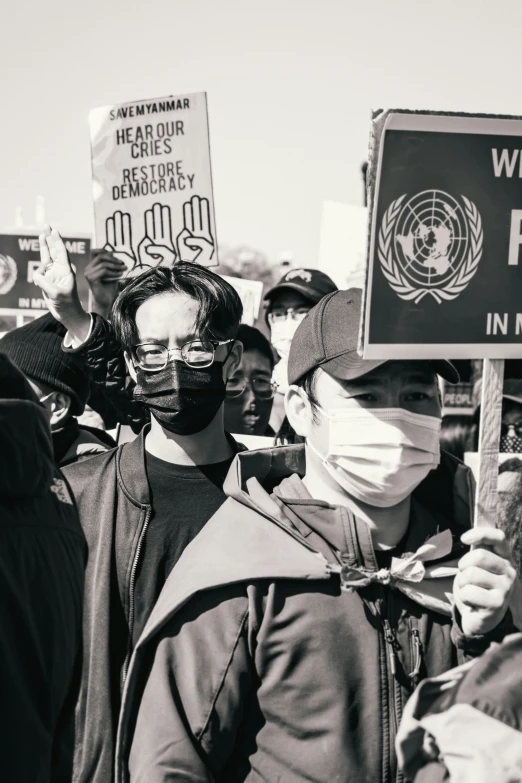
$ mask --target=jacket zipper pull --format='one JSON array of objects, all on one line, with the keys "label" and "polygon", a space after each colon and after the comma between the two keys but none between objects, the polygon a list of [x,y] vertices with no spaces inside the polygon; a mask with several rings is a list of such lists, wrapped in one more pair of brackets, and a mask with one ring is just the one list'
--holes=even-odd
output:
[{"label": "jacket zipper pull", "polygon": [[395,639],[394,634],[387,619],[384,619],[383,623],[384,629],[384,635],[387,645],[388,643],[390,654],[390,663],[391,671],[394,676],[396,675],[396,643]]},{"label": "jacket zipper pull", "polygon": [[418,629],[412,629],[412,640],[414,656],[413,657],[413,668],[409,675],[413,687],[415,688],[418,682],[422,661],[422,654],[420,636]]}]

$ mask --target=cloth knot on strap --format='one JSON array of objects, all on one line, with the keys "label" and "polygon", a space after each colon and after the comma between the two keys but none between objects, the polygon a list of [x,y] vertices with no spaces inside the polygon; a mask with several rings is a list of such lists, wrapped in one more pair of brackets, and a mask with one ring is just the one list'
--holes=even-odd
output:
[{"label": "cloth knot on strap", "polygon": [[439,574],[432,573],[428,575],[424,563],[445,557],[452,552],[452,535],[448,529],[428,539],[415,553],[405,553],[399,558],[392,558],[391,566],[376,571],[366,568],[344,564],[334,569],[340,573],[342,589],[350,591],[368,586],[375,583],[400,587],[400,583],[418,583],[428,577],[447,575],[448,569],[437,569],[444,572]]}]

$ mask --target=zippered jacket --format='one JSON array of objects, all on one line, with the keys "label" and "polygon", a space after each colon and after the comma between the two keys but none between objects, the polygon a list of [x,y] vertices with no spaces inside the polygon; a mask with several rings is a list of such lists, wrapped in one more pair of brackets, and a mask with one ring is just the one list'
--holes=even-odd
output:
[{"label": "zippered jacket", "polygon": [[0,736],[0,779],[20,783],[70,783],[74,742],[74,707],[77,696],[81,655],[83,584],[87,550],[73,497],[63,475],[54,463],[51,436],[45,412],[20,372],[0,353]]},{"label": "zippered jacket", "polygon": [[[134,587],[145,535],[152,510],[145,464],[145,438],[149,428],[145,427],[135,440],[105,453],[65,467],[64,472],[75,494],[82,526],[87,540],[89,555],[86,573],[83,629],[84,643],[82,682],[76,712],[76,736],[73,783],[110,783],[113,779],[115,740],[122,685],[127,664],[120,678],[121,662],[130,657],[134,618]],[[231,445],[237,450],[241,447],[230,438]]]},{"label": "zippered jacket", "polygon": [[[433,611],[431,597],[414,601],[377,578],[378,568],[368,527],[345,509],[312,499],[299,478],[304,472],[304,446],[291,446],[239,454],[232,465],[225,486],[229,498],[184,552],[170,575],[133,654],[125,686],[118,736],[116,783],[162,783],[167,781],[247,783],[313,783],[387,783],[400,779],[393,745],[405,702],[421,677],[442,673],[467,657],[481,653],[493,638],[503,637],[510,620],[488,637],[465,638],[450,615],[449,601],[440,613]],[[428,539],[449,529],[458,537],[470,523],[471,487],[467,468],[446,454],[437,470],[428,477],[413,498],[406,552],[416,552]],[[342,590],[343,569],[376,577],[355,590]]]}]

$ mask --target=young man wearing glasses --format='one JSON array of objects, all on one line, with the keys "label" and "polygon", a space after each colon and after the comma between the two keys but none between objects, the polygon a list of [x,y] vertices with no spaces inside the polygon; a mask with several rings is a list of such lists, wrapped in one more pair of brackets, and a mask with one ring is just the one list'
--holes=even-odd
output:
[{"label": "young man wearing glasses", "polygon": [[274,429],[278,430],[285,416],[284,407],[284,396],[288,390],[287,375],[290,346],[297,328],[310,309],[318,303],[324,296],[337,290],[337,287],[330,277],[319,270],[299,268],[288,271],[278,283],[266,293],[264,298],[266,305],[265,318],[270,330],[270,339],[280,358],[274,369],[273,380],[277,385],[271,422]]},{"label": "young man wearing glasses", "polygon": [[[200,265],[180,262],[173,269],[153,268],[131,282],[118,297],[112,311],[113,338],[102,318],[93,328],[106,328],[107,339],[117,340],[116,357],[123,347],[127,369],[135,382],[134,399],[150,410],[151,420],[135,441],[66,470],[89,546],[89,557],[85,583],[83,676],[77,714],[73,783],[100,783],[112,780],[115,736],[120,701],[130,656],[171,570],[183,551],[226,499],[221,487],[239,446],[224,430],[224,406],[226,383],[241,363],[242,345],[235,339],[243,311],[238,295],[226,281]],[[74,273],[59,233],[48,228],[40,238],[42,263],[34,279],[45,293],[52,313],[64,323],[76,344],[84,342],[92,327],[90,315],[84,311],[77,296]]]}]

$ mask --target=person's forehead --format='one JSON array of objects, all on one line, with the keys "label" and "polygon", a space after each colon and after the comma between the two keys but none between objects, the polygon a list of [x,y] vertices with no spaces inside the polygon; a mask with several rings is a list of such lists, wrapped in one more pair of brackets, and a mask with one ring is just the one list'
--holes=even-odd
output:
[{"label": "person's forehead", "polygon": [[271,377],[271,364],[267,356],[256,349],[253,349],[244,351],[239,371],[247,376],[259,374],[267,375]]},{"label": "person's forehead", "polygon": [[178,339],[190,339],[196,336],[199,304],[195,299],[182,292],[170,292],[150,297],[137,310],[135,320],[140,341],[155,340],[165,340],[171,337]]},{"label": "person's forehead", "polygon": [[313,304],[312,302],[299,292],[291,289],[282,289],[275,294],[271,301],[271,309],[286,307],[308,306],[311,310]]}]

